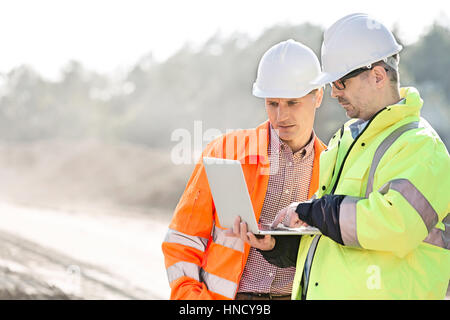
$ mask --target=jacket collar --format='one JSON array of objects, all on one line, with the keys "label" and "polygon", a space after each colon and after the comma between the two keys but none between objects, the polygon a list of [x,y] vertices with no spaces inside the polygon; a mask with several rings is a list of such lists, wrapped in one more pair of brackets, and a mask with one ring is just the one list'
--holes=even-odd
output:
[{"label": "jacket collar", "polygon": [[[389,127],[401,122],[408,122],[417,120],[420,116],[420,111],[423,105],[423,102],[417,89],[413,87],[405,87],[400,89],[400,94],[401,100],[397,103],[386,107],[378,112],[373,118],[368,121],[370,123],[364,135],[367,137],[384,130]],[[355,118],[347,122],[347,126],[355,122]]]},{"label": "jacket collar", "polygon": [[261,163],[269,165],[268,156],[268,145],[270,137],[270,122],[267,120],[255,128],[255,136],[251,137],[257,141],[256,146],[250,142],[245,147],[245,152],[239,153],[237,159],[242,163],[248,163],[252,164]]}]

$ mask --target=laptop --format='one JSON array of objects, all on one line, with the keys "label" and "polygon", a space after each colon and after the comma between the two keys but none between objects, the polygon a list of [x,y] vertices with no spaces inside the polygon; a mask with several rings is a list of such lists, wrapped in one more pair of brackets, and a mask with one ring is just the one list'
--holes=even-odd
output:
[{"label": "laptop", "polygon": [[240,216],[242,221],[247,222],[248,230],[257,235],[299,235],[320,234],[319,229],[310,226],[295,228],[286,228],[283,224],[279,224],[276,228],[272,228],[270,224],[259,224],[256,220],[255,215],[243,172],[241,164],[238,160],[225,159],[208,157],[203,157],[203,162],[214,202],[219,221],[221,227],[226,228],[233,228],[233,224],[236,216]]}]

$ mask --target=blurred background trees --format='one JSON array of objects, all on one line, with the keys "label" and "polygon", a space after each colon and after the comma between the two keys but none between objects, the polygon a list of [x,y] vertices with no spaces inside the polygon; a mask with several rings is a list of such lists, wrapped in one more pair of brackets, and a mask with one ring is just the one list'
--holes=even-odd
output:
[{"label": "blurred background trees", "polygon": [[[47,81],[29,67],[21,66],[2,76],[2,83],[0,91],[0,141],[29,141],[56,138],[78,139],[92,137],[109,141],[125,141],[168,150],[175,144],[170,141],[171,132],[178,127],[193,131],[193,120],[203,120],[203,129],[216,128],[223,132],[227,129],[254,127],[265,119],[263,101],[252,96],[251,88],[256,75],[258,61],[264,52],[275,43],[290,38],[300,41],[309,46],[319,55],[323,29],[310,24],[295,25],[279,25],[268,29],[257,39],[250,39],[244,34],[234,34],[225,38],[217,34],[197,49],[187,44],[164,62],[156,63],[150,53],[136,63],[130,71],[119,77],[100,75],[85,69],[81,64],[75,61],[69,62],[64,69],[60,80],[56,82]],[[450,130],[447,123],[450,118],[450,30],[435,23],[417,42],[405,47],[401,55],[401,81],[403,86],[410,85],[417,86],[426,102],[422,111],[447,144],[450,140]],[[344,112],[329,95],[329,86],[322,106],[318,112],[315,131],[326,141],[341,122],[346,120]]]}]

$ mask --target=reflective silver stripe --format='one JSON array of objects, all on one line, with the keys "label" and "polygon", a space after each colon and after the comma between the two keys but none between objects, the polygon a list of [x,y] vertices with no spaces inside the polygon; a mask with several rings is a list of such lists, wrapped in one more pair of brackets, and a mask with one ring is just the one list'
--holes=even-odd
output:
[{"label": "reflective silver stripe", "polygon": [[427,237],[424,241],[430,244],[450,250],[450,215],[449,213],[443,221],[446,230],[442,230],[437,228],[433,228]]},{"label": "reflective silver stripe", "polygon": [[228,298],[233,299],[237,291],[238,287],[237,283],[231,281],[207,272],[201,269],[201,275],[203,282],[207,285],[208,290],[219,294]]},{"label": "reflective silver stripe", "polygon": [[311,243],[311,244],[308,251],[304,266],[304,270],[303,275],[304,278],[302,291],[304,296],[306,296],[306,294],[308,286],[309,278],[311,267],[312,261],[318,242],[320,238],[320,235],[316,235]]},{"label": "reflective silver stripe", "polygon": [[193,248],[197,249],[203,252],[205,251],[206,246],[208,242],[208,240],[209,239],[200,237],[188,235],[178,231],[171,229],[169,229],[166,235],[164,242],[171,243],[176,243]]},{"label": "reflective silver stripe", "polygon": [[402,126],[398,128],[394,131],[386,138],[383,141],[378,147],[374,155],[369,173],[368,181],[366,191],[365,197],[368,198],[369,194],[373,191],[374,175],[378,165],[385,153],[392,144],[405,132],[409,130],[415,129],[419,127],[419,122],[412,122]]},{"label": "reflective silver stripe", "polygon": [[387,193],[390,189],[395,190],[401,194],[418,213],[421,217],[426,226],[429,234],[438,221],[438,215],[434,209],[428,201],[424,196],[409,180],[405,179],[395,179],[385,184],[379,191],[383,194]]},{"label": "reflective silver stripe", "polygon": [[356,197],[346,196],[341,203],[339,213],[339,223],[340,227],[341,235],[344,245],[354,247],[361,247],[357,235],[356,212],[357,214],[356,208],[357,202],[363,198]]},{"label": "reflective silver stripe", "polygon": [[449,249],[450,249],[450,243],[447,238],[447,240],[445,240],[446,236],[448,238],[448,234],[446,235],[444,231],[440,229],[436,228],[433,228],[424,241],[425,242],[442,248]]},{"label": "reflective silver stripe", "polygon": [[182,261],[181,261],[167,268],[166,273],[167,271],[167,276],[170,283],[178,279],[183,276],[186,276],[195,280],[200,281],[200,267],[197,265],[193,263]]},{"label": "reflective silver stripe", "polygon": [[242,252],[244,252],[244,242],[239,238],[225,236],[225,230],[221,229],[216,226],[215,226],[213,230],[214,230],[213,235],[213,239],[214,243],[219,244],[226,247]]},{"label": "reflective silver stripe", "polygon": [[443,222],[445,226],[445,231],[442,232],[442,236],[445,247],[445,248],[450,249],[450,213],[443,219],[442,223]]}]

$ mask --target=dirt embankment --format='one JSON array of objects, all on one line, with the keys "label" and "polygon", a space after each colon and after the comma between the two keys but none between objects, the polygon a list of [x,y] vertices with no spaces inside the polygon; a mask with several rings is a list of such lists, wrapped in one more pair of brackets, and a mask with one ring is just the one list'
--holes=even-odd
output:
[{"label": "dirt embankment", "polygon": [[23,143],[15,145],[0,145],[0,199],[17,203],[55,207],[70,208],[74,206],[86,208],[99,207],[118,207],[144,211],[157,208],[169,211],[173,210],[185,186],[193,165],[174,165],[170,158],[170,151],[150,149],[146,147],[129,144],[108,144],[97,141],[67,141],[53,140],[43,142]]}]

